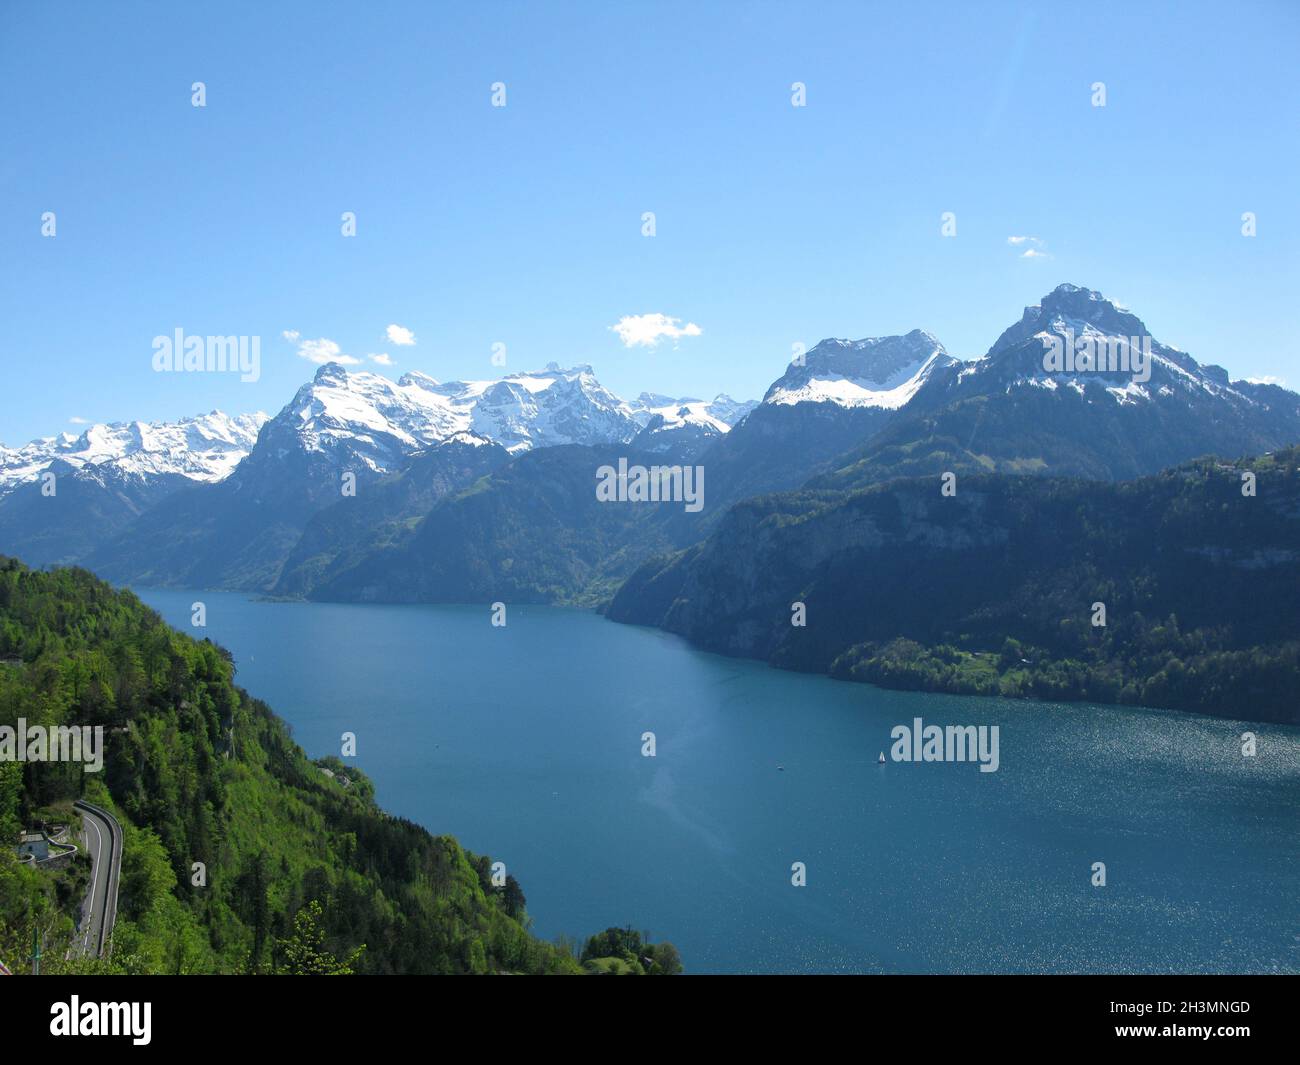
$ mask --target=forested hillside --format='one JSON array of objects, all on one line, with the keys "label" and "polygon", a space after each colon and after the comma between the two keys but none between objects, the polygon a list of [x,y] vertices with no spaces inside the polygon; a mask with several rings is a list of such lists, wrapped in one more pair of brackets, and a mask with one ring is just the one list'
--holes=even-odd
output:
[{"label": "forested hillside", "polygon": [[[528,933],[523,892],[512,877],[494,887],[489,860],[378,809],[364,774],[335,758],[312,763],[267,706],[233,685],[233,664],[223,648],[174,632],[129,592],[115,590],[81,569],[33,572],[14,560],[0,558],[0,725],[103,725],[107,733],[104,771],[86,774],[80,764],[0,761],[0,958],[13,966],[28,955],[36,932],[44,937],[45,972],[88,970],[134,973],[356,972],[361,973],[581,973],[572,949],[543,942]],[[82,795],[115,811],[125,833],[119,909],[111,961],[65,959],[80,898],[77,869],[65,876],[18,864],[13,847],[19,828],[35,819],[68,820],[71,801]],[[196,887],[196,863],[204,863],[206,883]]]},{"label": "forested hillside", "polygon": [[[961,693],[1112,702],[1181,709],[1254,720],[1300,721],[1295,695],[1300,678],[1300,449],[1230,464],[1208,458],[1129,483],[959,472],[948,496],[939,476],[907,478],[860,490],[811,489],[749,500],[735,507],[705,543],[644,565],[615,596],[607,611],[614,620],[659,625],[707,649],[889,686]],[[804,603],[803,626],[793,622],[795,603]]]}]

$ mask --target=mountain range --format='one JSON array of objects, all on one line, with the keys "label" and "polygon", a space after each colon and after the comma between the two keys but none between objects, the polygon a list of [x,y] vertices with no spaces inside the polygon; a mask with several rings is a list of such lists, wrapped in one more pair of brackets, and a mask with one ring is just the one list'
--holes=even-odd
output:
[{"label": "mountain range", "polygon": [[79,435],[64,433],[11,450],[0,445],[0,543],[40,564],[79,559],[176,491],[190,485],[214,486],[226,480],[251,451],[268,417],[260,413],[234,417],[217,411],[172,423],[127,423],[89,426]]},{"label": "mountain range", "polygon": [[[340,498],[342,474],[351,473],[363,490],[393,475],[415,488],[402,513],[466,485],[497,462],[537,449],[568,445],[625,444],[656,453],[692,454],[725,432],[756,405],[721,395],[710,401],[645,394],[628,403],[602,387],[587,366],[508,375],[500,380],[442,383],[422,373],[408,373],[397,381],[327,363],[273,419],[261,413],[233,418],[219,412],[174,423],[132,423],[89,426],[78,438],[66,433],[13,449],[0,447],[0,542],[36,565],[84,561],[135,580],[269,589],[312,516]],[[466,448],[484,453],[461,464]],[[44,475],[55,474],[54,492],[49,494]]]},{"label": "mountain range", "polygon": [[[1092,290],[1062,284],[1020,315],[977,360],[959,360],[924,330],[859,340],[825,339],[786,366],[758,403],[643,394],[627,402],[601,386],[589,365],[512,374],[495,381],[443,383],[414,372],[397,380],[328,363],[274,417],[210,415],[174,425],[100,426],[0,453],[0,548],[34,563],[78,562],[113,580],[141,584],[227,588],[303,598],[386,602],[517,601],[616,605],[615,615],[645,619],[657,613],[618,594],[625,581],[652,558],[659,567],[703,566],[742,523],[790,521],[789,502],[762,502],[769,493],[796,493],[800,509],[815,497],[822,505],[898,478],[1023,474],[1114,482],[1146,477],[1209,454],[1232,460],[1300,442],[1300,395],[1278,386],[1231,379],[1227,371],[1158,341],[1135,314]],[[647,465],[689,464],[704,470],[704,506],[695,513],[674,502],[611,506],[595,499],[595,470],[620,460]],[[1050,356],[1065,347],[1099,350],[1101,367],[1057,365]],[[41,495],[40,473],[57,473],[57,496]],[[655,583],[640,572],[634,585],[642,598]],[[1124,367],[1105,362],[1106,352],[1124,355]],[[806,546],[818,558],[827,544]]]},{"label": "mountain range", "polygon": [[0,444],[0,498],[53,465],[68,471],[96,474],[102,479],[135,480],[143,483],[156,478],[181,477],[198,482],[217,482],[228,476],[253,446],[268,416],[258,413],[232,418],[216,410],[211,413],[171,423],[127,423],[89,426],[79,435],[68,433],[33,441],[23,448],[9,449]]},{"label": "mountain range", "polygon": [[[1138,477],[1205,454],[1232,456],[1257,454],[1295,442],[1300,421],[1300,395],[1275,385],[1232,380],[1221,366],[1198,364],[1189,354],[1160,343],[1136,316],[1094,291],[1062,284],[1002,333],[980,360],[945,367],[907,406],[908,415],[837,461],[838,469],[819,483],[839,487],[871,483],[893,476],[955,468],[1005,472],[1044,472],[1110,480]],[[1130,372],[1048,370],[1044,365],[1054,337],[1061,343],[1089,341],[1097,348],[1113,342],[1126,349],[1137,340],[1150,347],[1146,381]]]}]

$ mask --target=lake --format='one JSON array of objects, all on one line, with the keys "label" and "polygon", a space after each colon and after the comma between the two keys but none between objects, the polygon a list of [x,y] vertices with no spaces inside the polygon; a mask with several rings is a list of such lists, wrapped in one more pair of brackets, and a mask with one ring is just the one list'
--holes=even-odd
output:
[{"label": "lake", "polygon": [[[689,972],[1299,972],[1300,968],[1300,729],[1159,711],[893,692],[701,653],[668,633],[611,623],[587,611],[511,606],[506,627],[492,627],[489,606],[373,606],[264,602],[240,594],[142,589],[137,593],[178,629],[214,639],[235,654],[239,684],[274,707],[312,757],[339,753],[342,732],[357,735],[357,764],[374,779],[380,805],[505,863],[522,884],[537,935],[583,937],[611,925],[632,925],[677,945]],[[997,725],[1000,738],[998,771],[985,773],[973,762],[876,763],[892,749],[891,728],[917,719],[936,725]],[[207,604],[207,629],[191,627],[191,603]],[[1243,758],[1241,735],[1256,733],[1258,755]],[[644,732],[655,733],[656,756],[642,756]],[[796,861],[806,868],[806,886],[791,885]],[[1105,863],[1106,886],[1092,885],[1096,862]]]}]

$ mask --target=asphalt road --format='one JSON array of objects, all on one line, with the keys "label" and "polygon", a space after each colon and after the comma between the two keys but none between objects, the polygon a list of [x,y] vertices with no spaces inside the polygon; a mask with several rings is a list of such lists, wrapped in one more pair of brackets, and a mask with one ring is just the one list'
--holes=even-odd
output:
[{"label": "asphalt road", "polygon": [[116,916],[117,897],[122,851],[122,835],[120,827],[110,813],[96,806],[79,800],[73,804],[83,815],[82,840],[92,863],[91,879],[83,905],[79,939],[76,945],[80,954],[93,957],[103,957],[107,955]]}]

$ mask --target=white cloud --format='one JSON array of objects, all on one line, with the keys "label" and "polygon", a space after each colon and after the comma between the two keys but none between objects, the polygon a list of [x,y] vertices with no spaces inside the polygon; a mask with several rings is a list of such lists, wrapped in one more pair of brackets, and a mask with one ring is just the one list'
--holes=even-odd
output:
[{"label": "white cloud", "polygon": [[1047,249],[1048,242],[1040,237],[1007,237],[1006,242],[1012,247],[1026,246],[1021,253],[1021,259],[1050,259]]},{"label": "white cloud", "polygon": [[68,419],[71,424],[82,425],[91,424],[87,419],[80,417],[74,416]]},{"label": "white cloud", "polygon": [[414,333],[410,330],[402,326],[395,324],[389,324],[386,330],[386,336],[390,343],[400,346],[408,346],[415,345],[416,341]]},{"label": "white cloud", "polygon": [[661,313],[653,313],[635,316],[625,316],[609,329],[617,333],[624,346],[629,348],[639,346],[653,348],[665,337],[676,339],[683,337],[692,337],[701,335],[702,331],[698,325],[691,323],[681,324],[681,319],[667,316]]},{"label": "white cloud", "polygon": [[358,365],[362,360],[341,353],[339,345],[332,340],[324,338],[302,340],[299,344],[297,353],[300,357],[312,362],[319,364],[334,362],[344,365]]},{"label": "white cloud", "polygon": [[284,330],[282,333],[282,337],[289,342],[295,342],[299,340],[300,334],[298,330]]},{"label": "white cloud", "polygon": [[1246,378],[1247,382],[1252,384],[1273,385],[1281,387],[1286,387],[1286,381],[1280,377],[1269,375],[1262,375],[1264,376],[1250,377]]},{"label": "white cloud", "polygon": [[1046,250],[1046,240],[1030,235],[1016,235],[1007,237],[1007,243],[1014,247],[1026,246],[1026,250],[1022,252],[1020,257],[1029,259],[1052,258]]},{"label": "white cloud", "polygon": [[387,353],[373,353],[367,356],[370,360],[379,365],[387,367],[394,365],[393,361]]}]

